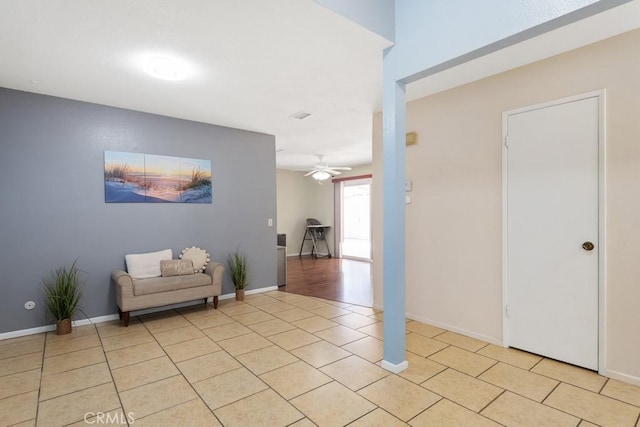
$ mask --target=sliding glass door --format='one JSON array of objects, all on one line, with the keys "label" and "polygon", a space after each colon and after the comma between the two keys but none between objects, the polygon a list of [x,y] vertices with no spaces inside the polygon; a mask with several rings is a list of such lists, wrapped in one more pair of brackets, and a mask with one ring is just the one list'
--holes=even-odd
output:
[{"label": "sliding glass door", "polygon": [[371,178],[366,178],[362,179],[350,180],[340,182],[340,243],[340,253],[342,257],[368,260],[372,259],[371,233]]}]

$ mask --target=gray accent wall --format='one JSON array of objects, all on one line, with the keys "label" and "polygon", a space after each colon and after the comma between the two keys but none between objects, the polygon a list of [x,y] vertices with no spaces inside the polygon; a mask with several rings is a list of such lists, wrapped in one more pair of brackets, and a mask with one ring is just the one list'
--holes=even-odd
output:
[{"label": "gray accent wall", "polygon": [[[124,254],[148,252],[171,248],[176,258],[182,249],[195,245],[207,250],[213,261],[226,263],[228,254],[238,247],[247,253],[250,261],[249,290],[276,285],[276,227],[268,227],[269,217],[277,224],[276,207],[275,136],[47,96],[0,88],[0,333],[21,330],[51,324],[42,297],[42,279],[58,267],[71,265],[76,258],[86,282],[78,320],[117,313],[110,273],[115,268],[124,268]],[[135,152],[212,160],[213,204],[148,203],[104,203],[104,150]],[[224,276],[223,294],[235,292],[228,271]],[[26,311],[23,304],[29,300],[36,301],[36,309]]]}]

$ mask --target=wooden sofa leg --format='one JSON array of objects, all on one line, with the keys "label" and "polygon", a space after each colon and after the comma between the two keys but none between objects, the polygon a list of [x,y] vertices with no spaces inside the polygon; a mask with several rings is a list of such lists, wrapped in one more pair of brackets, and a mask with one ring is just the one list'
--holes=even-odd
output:
[{"label": "wooden sofa leg", "polygon": [[218,303],[218,296],[214,296],[213,299],[214,310],[215,309],[217,309]]},{"label": "wooden sofa leg", "polygon": [[208,298],[204,298],[204,303],[206,306],[208,299]]},{"label": "wooden sofa leg", "polygon": [[129,326],[130,318],[130,312],[126,311],[128,312],[123,312],[123,314],[124,326],[127,327]]},{"label": "wooden sofa leg", "polygon": [[123,318],[123,313],[119,307],[118,306],[118,311],[119,319],[122,320]]}]

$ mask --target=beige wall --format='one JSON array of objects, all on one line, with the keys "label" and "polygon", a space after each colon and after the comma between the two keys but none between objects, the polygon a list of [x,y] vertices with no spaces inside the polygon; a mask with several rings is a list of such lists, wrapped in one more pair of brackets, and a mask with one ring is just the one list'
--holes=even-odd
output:
[{"label": "beige wall", "polygon": [[[312,178],[304,176],[304,172],[299,172],[284,170],[277,170],[277,209],[278,217],[277,232],[287,234],[287,255],[295,255],[299,253],[300,247],[305,230],[305,220],[309,217],[316,218],[325,225],[334,226],[334,184],[330,181],[325,181],[321,184]],[[355,166],[351,171],[343,171],[340,177],[354,176],[371,173],[371,165]],[[330,250],[335,254],[332,228],[328,234]],[[306,242],[303,253],[310,253],[310,244]]]},{"label": "beige wall", "polygon": [[[410,316],[496,342],[502,341],[501,224],[501,125],[503,111],[606,88],[606,237],[606,366],[608,375],[640,384],[640,335],[636,332],[640,321],[640,265],[637,244],[640,240],[640,78],[640,31],[635,31],[543,61],[407,104],[407,130],[419,133],[418,146],[407,147],[407,175],[413,182],[413,203],[407,206],[406,266],[407,312]],[[374,172],[381,178],[381,117],[374,117]],[[381,262],[375,266],[375,302],[381,304]],[[378,219],[375,224],[376,242],[380,243],[381,223]],[[381,206],[379,191],[375,203]]]},{"label": "beige wall", "polygon": [[372,186],[372,230],[373,282],[373,306],[379,309],[383,309],[383,205],[383,171],[382,158],[383,154],[382,137],[382,114],[375,114],[373,118],[373,141],[372,154],[373,160],[372,171],[376,185]]},{"label": "beige wall", "polygon": [[307,217],[311,217],[315,216],[314,207],[316,196],[316,188],[317,184],[307,177],[303,177],[304,173],[282,170],[276,170],[276,177],[277,207],[277,233],[283,233],[287,235],[287,252],[289,256],[298,253],[305,229],[305,221]]}]

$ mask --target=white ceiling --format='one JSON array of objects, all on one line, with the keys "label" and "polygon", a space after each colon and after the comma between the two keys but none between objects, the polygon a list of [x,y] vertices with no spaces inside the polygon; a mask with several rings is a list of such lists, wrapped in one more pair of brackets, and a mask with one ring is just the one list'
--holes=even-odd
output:
[{"label": "white ceiling", "polygon": [[[1,0],[0,5],[0,86],[271,134],[276,135],[278,168],[309,167],[318,162],[317,154],[324,154],[324,160],[337,166],[371,162],[371,115],[380,105],[382,75],[382,50],[389,42],[310,0]],[[155,79],[143,73],[138,63],[142,55],[172,55],[191,64],[195,70],[189,78],[177,83]],[[313,114],[304,120],[289,118],[300,110]]]},{"label": "white ceiling", "polygon": [[[276,135],[277,167],[287,169],[312,167],[318,160],[316,155],[324,155],[324,161],[336,166],[358,165],[371,162],[372,113],[381,109],[382,52],[389,42],[310,0],[90,0],[3,0],[0,4],[0,86],[271,134]],[[521,48],[516,46],[411,84],[407,89],[408,99],[414,99],[524,64],[637,27],[640,23],[640,0],[538,38],[541,42]],[[171,55],[192,65],[192,74],[184,81],[172,82],[155,79],[142,72],[139,62],[144,55]],[[300,111],[311,113],[310,117],[300,121],[289,116]]]},{"label": "white ceiling", "polygon": [[546,33],[536,37],[500,50],[441,72],[407,85],[407,100],[414,100],[419,98],[506,71],[596,42],[629,31],[640,28],[640,0],[636,0]]}]

